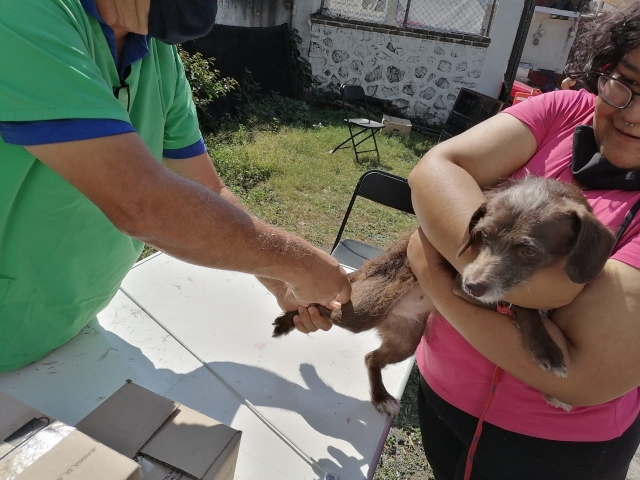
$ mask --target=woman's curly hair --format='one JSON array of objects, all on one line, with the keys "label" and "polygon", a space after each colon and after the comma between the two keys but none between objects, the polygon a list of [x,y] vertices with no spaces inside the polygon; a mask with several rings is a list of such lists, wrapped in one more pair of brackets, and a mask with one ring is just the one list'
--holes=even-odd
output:
[{"label": "woman's curly hair", "polygon": [[576,40],[565,71],[566,76],[582,81],[586,89],[592,93],[597,94],[598,73],[609,73],[614,70],[622,58],[628,53],[640,46],[640,3],[635,3],[622,10],[603,14],[585,25],[584,29]]}]

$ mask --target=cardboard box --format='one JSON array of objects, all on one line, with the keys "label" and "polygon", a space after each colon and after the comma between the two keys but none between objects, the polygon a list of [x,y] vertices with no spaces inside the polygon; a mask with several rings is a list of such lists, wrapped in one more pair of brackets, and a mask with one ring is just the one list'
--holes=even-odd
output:
[{"label": "cardboard box", "polygon": [[186,479],[207,480],[231,480],[234,476],[241,436],[241,432],[188,408],[130,382],[128,382],[79,423],[77,429],[124,455],[131,458],[136,457],[143,468],[142,480]]},{"label": "cardboard box", "polygon": [[391,116],[383,115],[382,123],[385,125],[381,132],[388,135],[392,135],[394,134],[404,136],[409,136],[412,128],[412,124],[409,120]]},{"label": "cardboard box", "polygon": [[138,464],[75,429],[39,411],[0,391],[0,479],[25,480],[140,480],[140,469]]}]

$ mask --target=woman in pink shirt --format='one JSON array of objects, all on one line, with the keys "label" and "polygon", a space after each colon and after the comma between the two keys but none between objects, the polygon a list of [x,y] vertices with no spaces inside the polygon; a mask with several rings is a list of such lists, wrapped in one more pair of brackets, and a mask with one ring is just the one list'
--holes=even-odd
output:
[{"label": "woman in pink shirt", "polygon": [[[417,349],[417,360],[422,376],[420,411],[424,448],[437,480],[461,480],[469,462],[472,466],[471,480],[522,480],[624,480],[640,436],[640,213],[628,224],[602,274],[588,286],[570,283],[561,264],[555,265],[536,275],[528,284],[511,292],[505,300],[525,307],[554,310],[545,326],[563,352],[569,371],[567,379],[539,369],[523,346],[520,334],[507,316],[471,305],[452,293],[453,277],[442,265],[440,254],[460,271],[474,258],[472,250],[457,258],[456,253],[472,214],[484,200],[482,189],[506,177],[519,177],[526,173],[580,184],[597,217],[616,233],[640,196],[640,183],[633,172],[640,169],[640,66],[640,4],[601,21],[580,40],[577,58],[587,90],[550,92],[527,100],[428,151],[409,177],[415,209],[423,231],[413,236],[408,252],[411,265],[421,285],[441,314],[430,317],[430,328]],[[545,403],[541,391],[574,407],[568,412]],[[484,426],[471,460],[467,458],[480,416]],[[584,135],[574,151],[574,133],[579,125]],[[492,384],[497,386],[489,403]],[[498,367],[505,371],[494,379]]]}]

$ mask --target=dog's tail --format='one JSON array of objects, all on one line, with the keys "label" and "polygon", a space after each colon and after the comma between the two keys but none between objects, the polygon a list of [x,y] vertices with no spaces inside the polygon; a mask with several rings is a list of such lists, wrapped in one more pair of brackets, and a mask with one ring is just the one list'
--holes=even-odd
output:
[{"label": "dog's tail", "polygon": [[[285,312],[274,320],[272,324],[274,327],[272,337],[276,338],[287,334],[294,330],[295,326],[293,319],[298,313],[297,311],[293,311],[289,312]],[[332,311],[320,305],[314,305],[319,310],[323,317],[331,321]]]},{"label": "dog's tail", "polygon": [[272,325],[275,327],[271,336],[275,338],[290,333],[295,327],[293,318],[298,312],[284,312],[283,314],[276,318]]}]

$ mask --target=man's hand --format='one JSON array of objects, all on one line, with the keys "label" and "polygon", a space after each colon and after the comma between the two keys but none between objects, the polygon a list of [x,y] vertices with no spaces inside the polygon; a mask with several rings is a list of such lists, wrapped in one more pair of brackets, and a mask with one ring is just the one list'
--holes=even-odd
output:
[{"label": "man's hand", "polygon": [[308,307],[299,304],[293,293],[286,283],[277,280],[261,277],[256,277],[276,298],[278,304],[281,309],[286,312],[298,311],[298,315],[294,316],[294,323],[297,329],[303,333],[309,333],[319,330],[327,331],[332,327],[332,323],[321,315],[319,311],[316,307]]},{"label": "man's hand", "polygon": [[287,281],[288,285],[297,301],[298,305],[308,306],[313,303],[319,304],[331,309],[337,308],[342,304],[350,302],[351,296],[351,285],[345,271],[336,259],[319,249],[314,248],[311,256],[300,262],[302,267],[298,272],[297,278]]}]

